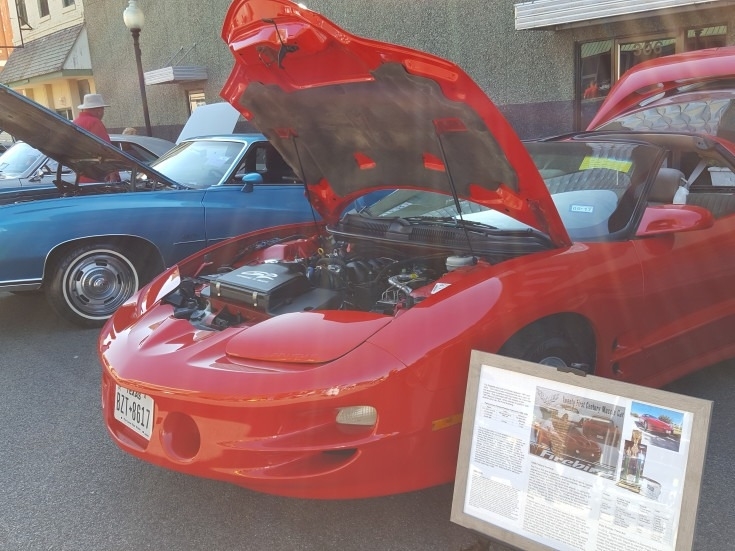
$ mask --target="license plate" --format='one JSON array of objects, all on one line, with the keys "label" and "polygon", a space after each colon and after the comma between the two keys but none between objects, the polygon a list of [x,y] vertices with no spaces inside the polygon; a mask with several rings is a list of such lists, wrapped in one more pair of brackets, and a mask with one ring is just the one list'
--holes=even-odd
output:
[{"label": "license plate", "polygon": [[153,425],[154,401],[150,396],[134,391],[116,385],[116,390],[114,414],[115,419],[150,441]]}]

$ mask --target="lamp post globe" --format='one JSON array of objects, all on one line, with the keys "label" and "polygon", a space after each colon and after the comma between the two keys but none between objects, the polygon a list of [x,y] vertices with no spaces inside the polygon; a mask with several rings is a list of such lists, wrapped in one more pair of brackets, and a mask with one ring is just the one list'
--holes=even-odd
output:
[{"label": "lamp post globe", "polygon": [[136,0],[129,0],[129,4],[125,9],[123,13],[123,19],[126,26],[133,36],[133,40],[142,105],[147,136],[152,136],[145,86],[145,83],[141,59],[141,52],[139,42],[139,35],[145,21],[144,13],[138,5]]},{"label": "lamp post globe", "polygon": [[128,30],[132,31],[135,29],[141,31],[145,21],[144,13],[138,5],[136,0],[129,0],[129,4],[124,11],[123,16],[124,22]]}]

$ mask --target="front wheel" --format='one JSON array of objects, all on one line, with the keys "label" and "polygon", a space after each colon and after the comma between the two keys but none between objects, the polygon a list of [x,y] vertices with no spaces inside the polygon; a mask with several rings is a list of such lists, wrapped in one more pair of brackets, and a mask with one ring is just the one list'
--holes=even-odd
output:
[{"label": "front wheel", "polygon": [[67,252],[53,266],[45,290],[47,299],[54,311],[64,318],[82,327],[99,327],[139,288],[140,280],[138,270],[126,252],[118,246],[106,244],[80,246]]},{"label": "front wheel", "polygon": [[573,367],[592,374],[594,358],[586,356],[585,352],[580,350],[564,333],[558,329],[547,326],[540,327],[530,327],[523,330],[510,339],[500,350],[498,354],[506,356],[557,368]]}]

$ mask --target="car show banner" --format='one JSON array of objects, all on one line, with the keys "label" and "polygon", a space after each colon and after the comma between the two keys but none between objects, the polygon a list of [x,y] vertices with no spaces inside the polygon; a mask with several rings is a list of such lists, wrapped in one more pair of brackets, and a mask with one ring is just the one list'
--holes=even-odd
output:
[{"label": "car show banner", "polygon": [[712,405],[709,401],[593,376],[576,374],[574,369],[562,370],[496,355],[472,351],[451,516],[452,521],[494,539],[522,549],[586,551],[677,551],[691,548]]}]

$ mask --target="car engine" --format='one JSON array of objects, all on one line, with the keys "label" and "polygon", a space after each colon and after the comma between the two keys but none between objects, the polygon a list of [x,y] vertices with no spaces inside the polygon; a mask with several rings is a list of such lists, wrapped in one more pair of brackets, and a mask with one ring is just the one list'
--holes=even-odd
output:
[{"label": "car engine", "polygon": [[406,251],[379,244],[363,242],[340,242],[330,239],[328,246],[311,247],[311,254],[304,257],[267,258],[269,249],[265,248],[262,261],[231,267],[220,267],[213,273],[184,279],[178,289],[163,300],[175,306],[175,317],[189,320],[197,326],[215,330],[292,312],[332,309],[368,311],[393,316],[398,310],[410,308],[430,294],[434,282],[447,272],[457,267],[476,263],[476,258],[469,256],[449,256],[445,253],[435,252],[411,256]]}]

